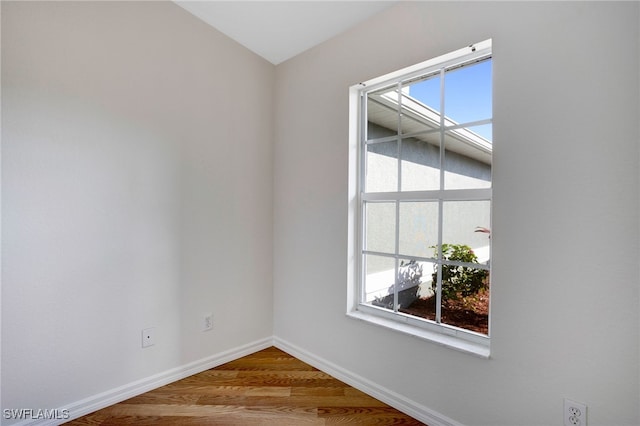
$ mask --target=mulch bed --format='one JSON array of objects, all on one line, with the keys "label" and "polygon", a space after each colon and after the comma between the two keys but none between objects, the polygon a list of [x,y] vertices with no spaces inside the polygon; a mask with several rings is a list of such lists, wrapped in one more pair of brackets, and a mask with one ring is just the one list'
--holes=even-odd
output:
[{"label": "mulch bed", "polygon": [[[442,306],[441,319],[443,323],[484,334],[488,334],[489,290],[484,290],[475,295],[464,298],[460,297],[455,300],[445,300]],[[408,307],[400,309],[401,312],[427,319],[435,320],[435,297],[424,299],[418,299]]]}]

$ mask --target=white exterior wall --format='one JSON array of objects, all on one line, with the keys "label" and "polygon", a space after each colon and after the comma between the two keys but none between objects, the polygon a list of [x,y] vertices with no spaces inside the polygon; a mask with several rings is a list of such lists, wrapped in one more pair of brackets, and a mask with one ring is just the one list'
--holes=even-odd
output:
[{"label": "white exterior wall", "polygon": [[[274,67],[170,2],[2,2],[2,408],[58,408],[272,336],[272,321],[272,114]],[[141,350],[141,329],[156,326],[156,346]],[[203,316],[210,311],[214,316],[214,330],[202,333]]]},{"label": "white exterior wall", "polygon": [[[275,168],[274,335],[328,365],[334,365],[464,425],[561,425],[563,397],[588,403],[590,425],[639,425],[638,255],[638,3],[520,2],[410,2],[397,5],[348,32],[277,67]],[[493,39],[494,89],[494,187],[492,279],[492,358],[485,360],[345,317],[349,258],[348,235],[348,89],[351,85],[489,38]]]}]

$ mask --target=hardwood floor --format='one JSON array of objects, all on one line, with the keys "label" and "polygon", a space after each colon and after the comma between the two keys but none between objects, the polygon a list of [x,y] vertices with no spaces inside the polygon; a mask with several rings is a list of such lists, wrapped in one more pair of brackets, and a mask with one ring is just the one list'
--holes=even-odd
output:
[{"label": "hardwood floor", "polygon": [[68,426],[163,425],[218,425],[222,426],[247,425],[266,426],[303,425],[425,425],[420,422],[355,389],[276,348],[272,347],[162,387],[69,422]]}]

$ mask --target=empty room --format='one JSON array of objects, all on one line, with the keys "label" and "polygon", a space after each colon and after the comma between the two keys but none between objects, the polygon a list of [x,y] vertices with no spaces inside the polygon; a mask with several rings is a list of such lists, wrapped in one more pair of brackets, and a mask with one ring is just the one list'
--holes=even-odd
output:
[{"label": "empty room", "polygon": [[[1,425],[56,425],[262,351],[279,350],[429,426],[640,426],[640,2],[339,1],[335,2],[2,1],[1,7]],[[308,409],[294,424],[337,424],[337,420]],[[202,402],[202,417],[185,424],[220,424]]]}]

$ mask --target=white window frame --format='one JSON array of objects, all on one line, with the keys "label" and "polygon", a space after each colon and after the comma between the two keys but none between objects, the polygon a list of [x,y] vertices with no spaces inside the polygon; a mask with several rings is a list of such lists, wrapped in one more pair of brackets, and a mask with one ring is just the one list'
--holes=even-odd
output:
[{"label": "white window frame", "polygon": [[[363,262],[364,232],[364,222],[363,215],[365,201],[437,200],[447,201],[492,200],[492,188],[461,190],[444,189],[429,191],[381,193],[364,193],[360,185],[364,182],[364,158],[367,118],[365,93],[440,70],[449,69],[457,65],[464,65],[493,57],[491,40],[486,40],[453,52],[350,87],[349,182],[349,267],[348,316],[365,321],[482,357],[488,358],[490,353],[490,337],[479,333],[374,306],[363,302],[364,280]],[[452,129],[446,124],[446,117],[441,117],[441,132]],[[477,125],[491,123],[493,118],[472,124]],[[437,309],[440,310],[441,301],[438,296]],[[442,245],[440,228],[438,245]],[[441,182],[444,171],[441,166]],[[438,261],[442,262],[440,252]],[[465,127],[471,125],[465,122]]]}]

